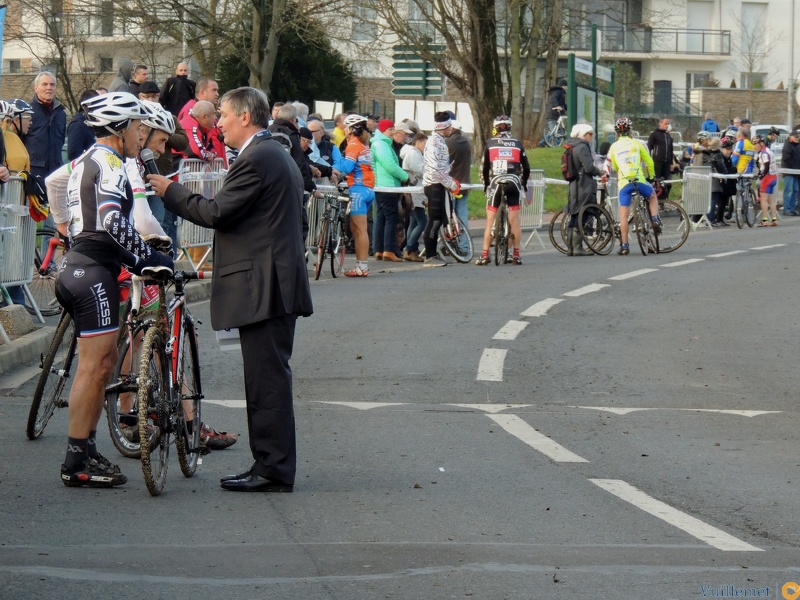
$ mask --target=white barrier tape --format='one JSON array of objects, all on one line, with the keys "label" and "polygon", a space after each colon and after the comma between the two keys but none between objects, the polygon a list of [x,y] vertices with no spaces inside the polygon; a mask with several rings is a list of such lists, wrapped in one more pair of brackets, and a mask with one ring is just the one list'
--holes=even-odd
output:
[{"label": "white barrier tape", "polygon": [[561,179],[548,178],[544,178],[542,181],[547,184],[565,185],[569,185],[569,182],[565,180]]},{"label": "white barrier tape", "polygon": [[778,173],[784,175],[800,175],[800,169],[779,168],[781,169],[778,169]]},{"label": "white barrier tape", "polygon": [[751,179],[757,177],[757,174],[748,174],[714,174],[713,177],[719,179],[729,179],[733,180],[741,178],[749,178]]}]

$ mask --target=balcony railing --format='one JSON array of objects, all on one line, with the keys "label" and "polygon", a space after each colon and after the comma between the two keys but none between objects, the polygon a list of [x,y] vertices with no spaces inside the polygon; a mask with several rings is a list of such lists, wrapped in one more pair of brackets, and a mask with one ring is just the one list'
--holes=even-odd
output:
[{"label": "balcony railing", "polygon": [[[602,50],[608,52],[693,54],[730,55],[730,30],[680,29],[657,29],[646,26],[626,26],[624,27],[607,27],[599,28],[602,33]],[[575,51],[591,51],[591,26],[586,26],[570,32],[565,37],[566,50]]]}]

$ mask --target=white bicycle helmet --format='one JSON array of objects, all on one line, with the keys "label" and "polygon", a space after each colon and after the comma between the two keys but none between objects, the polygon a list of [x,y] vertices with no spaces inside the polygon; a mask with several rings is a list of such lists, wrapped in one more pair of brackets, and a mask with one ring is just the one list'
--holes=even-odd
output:
[{"label": "white bicycle helmet", "polygon": [[12,105],[5,101],[0,100],[0,119],[9,116],[13,116],[13,110]]},{"label": "white bicycle helmet", "polygon": [[510,132],[512,127],[512,122],[511,118],[506,115],[500,115],[494,119],[493,124],[493,128],[497,133]]},{"label": "white bicycle helmet", "polygon": [[130,120],[137,119],[142,120],[148,118],[148,113],[137,98],[128,92],[115,92],[101,95],[85,100],[82,104],[87,116],[85,123],[94,128],[103,128],[115,133],[127,127]]},{"label": "white bicycle helmet", "polygon": [[9,115],[13,116],[17,116],[23,114],[33,114],[33,109],[31,105],[26,101],[19,98],[15,98],[8,101],[9,111],[10,109]]},{"label": "white bicycle helmet", "polygon": [[165,132],[170,135],[174,134],[175,130],[175,122],[172,114],[165,109],[157,102],[140,100],[141,104],[148,113],[148,116],[142,120],[142,124],[146,125],[152,129],[157,129]]},{"label": "white bicycle helmet", "polygon": [[353,114],[345,117],[344,124],[347,127],[352,127],[356,125],[361,124],[366,125],[367,121],[366,117],[357,114]]}]

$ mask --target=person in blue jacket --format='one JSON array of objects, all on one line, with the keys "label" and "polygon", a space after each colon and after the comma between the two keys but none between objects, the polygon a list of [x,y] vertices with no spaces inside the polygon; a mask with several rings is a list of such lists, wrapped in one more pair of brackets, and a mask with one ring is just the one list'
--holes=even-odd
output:
[{"label": "person in blue jacket", "polygon": [[[82,108],[73,117],[67,127],[67,154],[69,162],[76,159],[93,145],[96,139],[92,128],[85,123],[86,115]],[[92,89],[82,91],[79,101],[81,103],[100,94]]]}]

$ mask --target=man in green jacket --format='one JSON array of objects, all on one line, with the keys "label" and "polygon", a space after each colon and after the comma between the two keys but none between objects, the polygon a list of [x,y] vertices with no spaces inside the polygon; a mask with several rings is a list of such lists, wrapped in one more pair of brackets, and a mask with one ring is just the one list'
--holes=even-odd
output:
[{"label": "man in green jacket", "polygon": [[[375,194],[377,210],[374,222],[373,243],[375,260],[385,260],[393,262],[402,262],[402,258],[398,256],[397,245],[398,208],[400,199],[400,193],[381,192],[376,190]],[[396,131],[392,120],[384,119],[379,122],[371,143],[373,166],[376,179],[375,188],[397,187],[408,180],[408,174],[401,168],[399,158],[392,145],[392,137]]]}]

